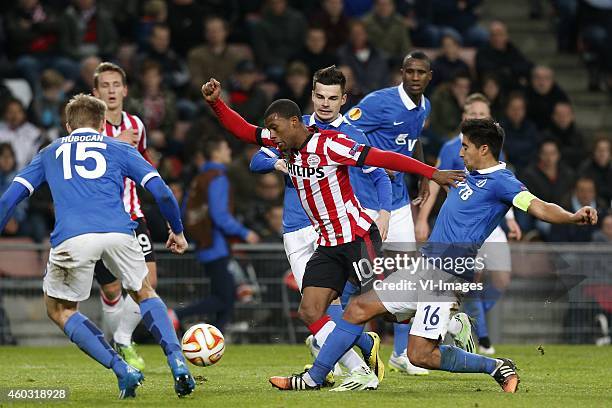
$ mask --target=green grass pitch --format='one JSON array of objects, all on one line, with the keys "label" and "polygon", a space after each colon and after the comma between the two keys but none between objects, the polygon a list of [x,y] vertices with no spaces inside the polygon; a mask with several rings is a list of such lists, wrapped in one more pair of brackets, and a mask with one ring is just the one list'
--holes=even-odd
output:
[{"label": "green grass pitch", "polygon": [[[190,367],[199,384],[194,394],[180,401],[173,392],[172,381],[161,350],[154,346],[139,347],[147,363],[144,385],[137,390],[137,399],[127,402],[131,406],[147,406],[156,407],[187,406],[232,408],[261,406],[282,407],[390,407],[394,406],[419,407],[497,407],[506,406],[547,408],[564,406],[595,407],[612,406],[612,347],[576,346],[543,346],[543,350],[538,350],[538,346],[499,346],[499,354],[513,358],[520,369],[521,383],[519,393],[512,395],[504,394],[491,377],[479,374],[454,374],[435,372],[426,377],[413,377],[389,372],[377,391],[346,393],[331,393],[325,390],[313,392],[281,392],[271,388],[266,378],[273,375],[284,375],[300,371],[309,358],[306,347],[281,345],[229,345],[226,354],[215,367]],[[0,387],[31,388],[66,387],[70,389],[70,400],[58,403],[29,403],[36,406],[116,406],[127,404],[117,399],[118,392],[114,375],[88,358],[75,347],[0,347]],[[382,353],[386,359],[391,350],[387,345]],[[4,401],[0,406],[10,406]]]}]

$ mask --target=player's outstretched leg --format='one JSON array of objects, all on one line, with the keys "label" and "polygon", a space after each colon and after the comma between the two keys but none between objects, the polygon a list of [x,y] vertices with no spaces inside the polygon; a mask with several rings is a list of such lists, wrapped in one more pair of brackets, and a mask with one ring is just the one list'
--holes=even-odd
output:
[{"label": "player's outstretched leg", "polygon": [[496,359],[480,355],[467,352],[455,346],[439,345],[437,340],[411,335],[408,353],[409,357],[413,363],[425,368],[460,373],[485,373],[491,375],[498,383],[504,392],[513,393],[517,391],[520,380],[516,371],[516,367],[512,360],[506,359]]},{"label": "player's outstretched leg", "polygon": [[45,295],[48,316],[64,331],[68,338],[84,352],[105,367],[112,369],[117,377],[120,392],[119,397],[123,398],[136,397],[135,389],[142,384],[144,377],[140,371],[130,366],[116,353],[105,339],[101,330],[85,316],[77,311],[75,302],[66,301],[50,297]]},{"label": "player's outstretched leg", "polygon": [[167,308],[163,301],[160,299],[150,285],[148,277],[145,277],[140,290],[136,292],[130,292],[130,296],[135,296],[135,300],[138,301],[143,322],[149,331],[163,350],[173,375],[175,391],[180,398],[191,393],[195,388],[195,381],[187,367],[186,361],[182,353],[180,344],[169,317]]},{"label": "player's outstretched leg", "polygon": [[410,361],[407,356],[408,339],[411,326],[411,324],[394,323],[394,345],[393,352],[389,359],[388,364],[391,371],[395,371],[411,375],[428,375],[429,371],[420,367],[414,366]]}]

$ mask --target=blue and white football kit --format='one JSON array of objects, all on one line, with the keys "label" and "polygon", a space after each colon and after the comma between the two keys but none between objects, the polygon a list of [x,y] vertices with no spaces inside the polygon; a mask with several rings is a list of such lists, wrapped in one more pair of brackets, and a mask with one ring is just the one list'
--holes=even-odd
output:
[{"label": "blue and white football kit", "polygon": [[[370,93],[356,106],[348,111],[347,120],[366,134],[370,145],[385,150],[403,154],[411,157],[425,122],[431,111],[429,100],[423,96],[418,106],[413,102],[401,85],[383,89]],[[399,174],[392,179],[393,198],[391,216],[388,235],[384,245],[385,249],[397,251],[412,251],[416,250],[414,227],[410,206],[410,201],[403,173]]]},{"label": "blue and white football kit", "polygon": [[[508,242],[505,233],[499,225],[493,231],[487,238],[484,243],[479,252],[479,256],[484,260],[485,269],[498,272],[511,272],[511,256],[509,246],[503,244]],[[454,170],[463,168],[464,164],[463,160],[460,156],[460,152],[462,145],[462,134],[460,134],[445,143],[440,150],[436,167],[440,170]],[[515,217],[511,208],[506,215],[507,219]],[[500,152],[500,160],[505,161],[503,152]]]},{"label": "blue and white football kit", "polygon": [[154,168],[133,148],[127,144],[99,134],[90,129],[78,129],[69,136],[58,139],[42,151],[13,179],[29,190],[30,194],[44,182],[48,183],[52,193],[56,217],[55,227],[51,235],[51,249],[42,288],[50,296],[75,302],[88,299],[91,288],[94,264],[90,261],[102,259],[116,277],[120,277],[125,288],[131,290],[140,290],[143,278],[148,274],[141,248],[133,235],[137,224],[125,211],[121,198],[124,186],[124,178],[129,177],[143,186],[153,178],[160,177]]},{"label": "blue and white football kit", "polygon": [[[456,291],[443,289],[439,286],[427,286],[429,282],[438,285],[444,282],[455,288],[472,282],[474,275],[474,269],[478,262],[476,257],[478,250],[513,204],[525,211],[524,206],[518,204],[517,197],[527,190],[510,171],[505,169],[505,163],[501,163],[493,167],[469,172],[465,180],[450,188],[448,195],[441,209],[428,242],[421,250],[422,256],[412,270],[404,269],[391,274],[381,285],[375,286],[376,293],[388,311],[397,316],[398,320],[404,320],[414,316],[414,322],[410,334],[435,340],[445,335],[451,309],[456,303]],[[399,284],[402,290],[389,290],[389,284]],[[413,290],[408,290],[406,282],[415,282]]]},{"label": "blue and white football kit", "polygon": [[[143,253],[134,233],[136,224],[125,210],[122,199],[125,176],[145,187],[153,194],[163,215],[169,223],[173,232],[179,235],[183,230],[179,207],[172,193],[152,166],[129,144],[102,135],[90,128],[81,128],[57,140],[37,154],[30,164],[17,175],[9,188],[0,198],[0,230],[4,226],[15,206],[46,181],[52,193],[56,215],[56,224],[51,236],[51,248],[43,282],[43,289],[48,297],[76,302],[89,298],[96,260],[102,259],[111,272],[122,281],[124,288],[133,291],[141,290],[143,280],[148,273]],[[63,329],[68,338],[87,354],[105,367],[113,370],[118,379],[120,398],[134,397],[136,388],[145,377],[139,371],[129,366],[111,347],[98,327],[80,312],[76,311],[63,324]],[[165,304],[159,297],[151,297],[141,301],[139,305],[144,324],[164,351],[174,379],[176,393],[180,396],[188,394],[195,388],[195,382],[188,371],[176,333],[172,327]]]}]

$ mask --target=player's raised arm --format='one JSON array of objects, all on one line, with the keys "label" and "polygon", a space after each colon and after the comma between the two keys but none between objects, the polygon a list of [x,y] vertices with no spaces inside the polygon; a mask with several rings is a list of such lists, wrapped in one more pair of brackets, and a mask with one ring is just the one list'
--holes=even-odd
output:
[{"label": "player's raised arm", "polygon": [[258,127],[250,124],[236,112],[227,106],[220,98],[221,85],[216,79],[212,78],[207,83],[202,86],[202,93],[204,98],[211,107],[215,113],[223,127],[239,139],[247,143],[258,144]]},{"label": "player's raised arm", "polygon": [[589,225],[593,225],[597,224],[598,216],[597,211],[593,208],[589,206],[582,207],[574,213],[569,212],[556,204],[547,202],[539,199],[527,191],[523,191],[516,196],[513,201],[514,206],[527,212],[531,215],[543,221],[555,224],[566,224]]},{"label": "player's raised arm", "polygon": [[428,165],[412,158],[397,153],[380,150],[369,146],[365,146],[361,154],[365,154],[364,164],[372,166],[380,167],[402,172],[418,174],[434,181],[438,184],[444,186],[448,185],[455,186],[456,181],[461,181],[465,179],[465,174],[463,170],[438,170],[434,167]]}]

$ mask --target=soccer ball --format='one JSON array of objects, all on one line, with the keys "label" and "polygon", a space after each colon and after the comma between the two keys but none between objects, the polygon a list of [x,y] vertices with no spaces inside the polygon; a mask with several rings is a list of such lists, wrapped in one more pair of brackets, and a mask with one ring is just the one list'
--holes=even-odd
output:
[{"label": "soccer ball", "polygon": [[209,366],[214,364],[220,360],[224,353],[225,349],[225,343],[223,334],[215,326],[208,324],[200,323],[191,327],[185,332],[181,342],[183,352],[187,360],[191,363],[198,366]]}]

